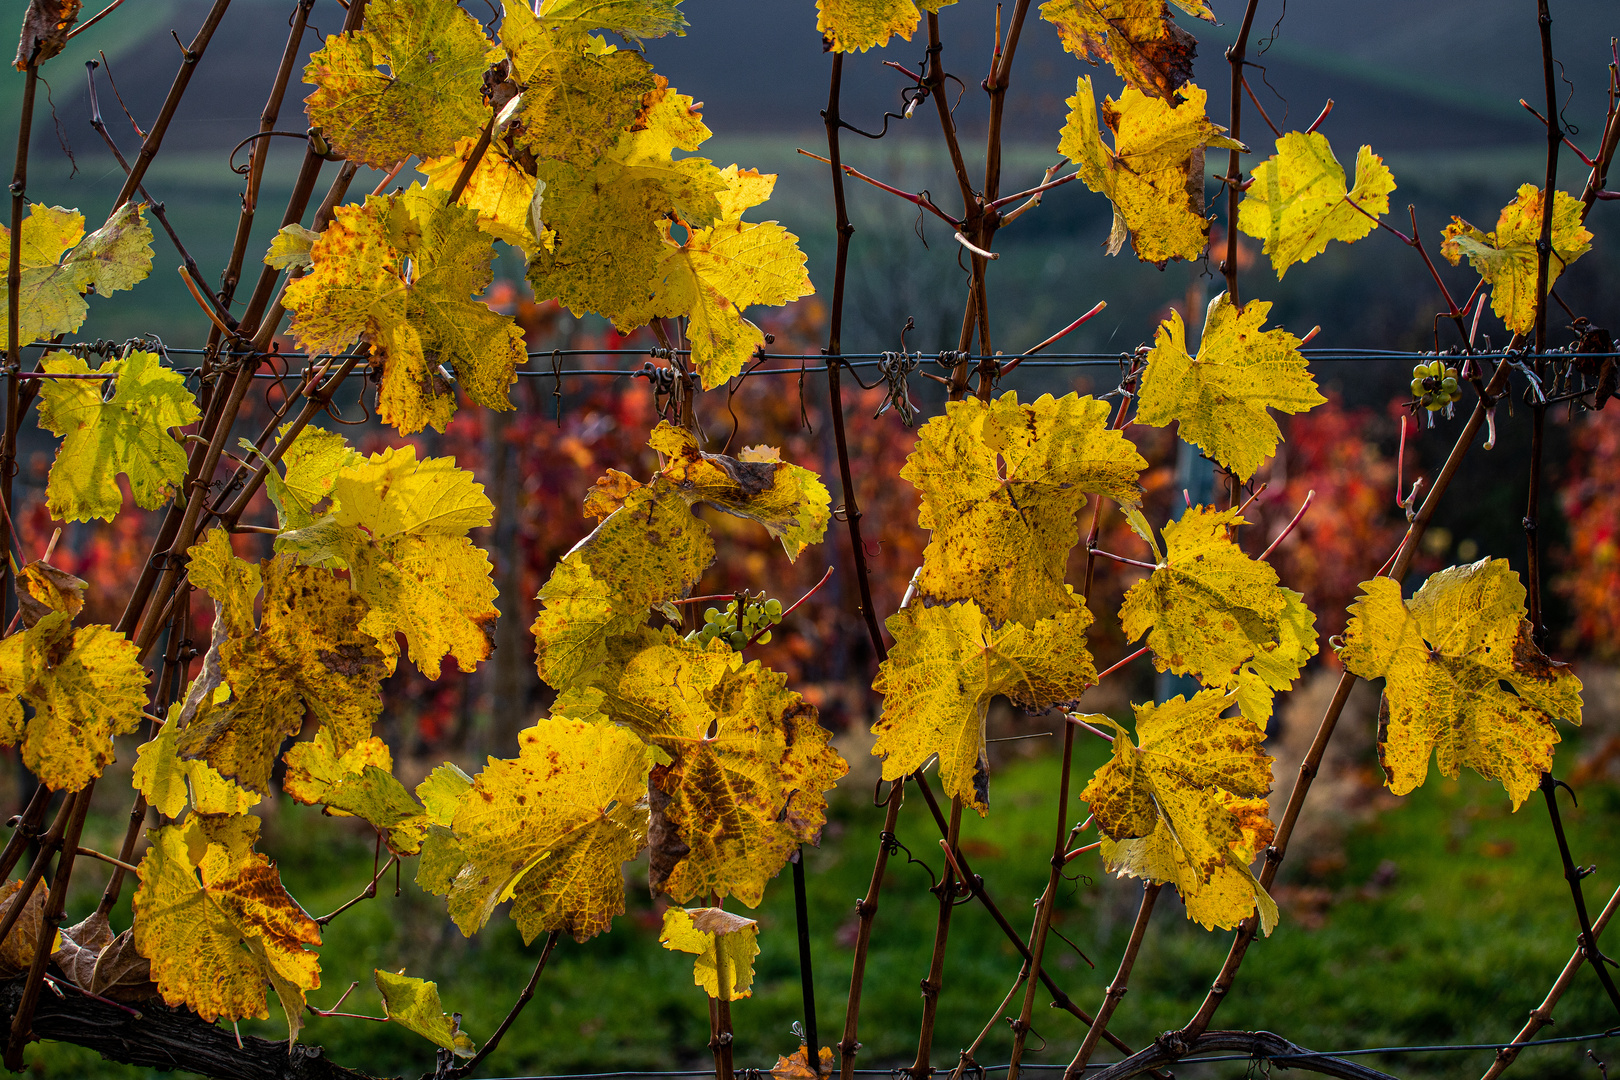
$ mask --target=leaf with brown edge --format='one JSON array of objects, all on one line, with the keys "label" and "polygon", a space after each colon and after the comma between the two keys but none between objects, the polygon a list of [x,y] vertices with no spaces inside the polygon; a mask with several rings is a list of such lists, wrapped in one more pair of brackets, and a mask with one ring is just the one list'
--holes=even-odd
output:
[{"label": "leaf with brown edge", "polygon": [[1269,934],[1277,919],[1277,908],[1249,870],[1249,864],[1271,836],[1264,803],[1271,786],[1271,758],[1263,752],[1264,729],[1244,716],[1222,717],[1236,697],[1218,690],[1204,690],[1188,700],[1180,695],[1160,705],[1136,705],[1136,739],[1104,716],[1098,721],[1116,729],[1111,759],[1098,769],[1080,797],[1089,804],[1103,838],[1103,863],[1110,870],[1177,886],[1192,920],[1229,929],[1259,908],[1263,930]]},{"label": "leaf with brown edge", "polygon": [[[48,887],[37,884],[32,890],[19,916],[4,940],[0,942],[0,978],[12,978],[27,972],[30,968],[44,928],[44,917]],[[5,918],[17,904],[23,882],[19,880],[6,884],[0,891],[0,919]]]},{"label": "leaf with brown edge", "polygon": [[108,918],[99,912],[94,912],[82,922],[62,931],[58,949],[52,954],[51,961],[76,985],[86,992],[115,1001],[136,1003],[158,997],[159,990],[151,978],[150,962],[135,949],[132,928],[113,935]]},{"label": "leaf with brown edge", "polygon": [[36,67],[61,52],[82,7],[82,0],[30,0],[24,16],[22,32],[14,65],[17,70],[24,70],[31,64]]},{"label": "leaf with brown edge", "polygon": [[778,873],[801,843],[816,843],[826,819],[826,793],[848,769],[831,745],[813,707],[786,687],[786,677],[714,641],[706,650],[670,632],[632,655],[596,689],[569,691],[555,707],[583,712],[592,705],[660,751],[669,760],[652,768],[649,883],[678,902],[713,892],[757,907],[767,881]]},{"label": "leaf with brown edge", "polygon": [[752,996],[754,961],[758,951],[758,922],[714,907],[687,909],[672,907],[665,910],[660,942],[666,949],[696,954],[694,965],[694,983],[704,989],[711,999],[730,1001]]},{"label": "leaf with brown edge", "polygon": [[819,1072],[811,1068],[809,1062],[809,1050],[807,1046],[802,1046],[792,1054],[779,1057],[776,1063],[770,1070],[770,1075],[776,1080],[819,1080],[823,1077],[829,1077],[839,1069],[832,1047],[823,1046],[820,1051],[819,1060]]},{"label": "leaf with brown edge", "polygon": [[633,734],[613,725],[555,715],[520,733],[517,759],[490,759],[456,807],[450,828],[464,862],[446,891],[450,916],[467,937],[484,927],[499,902],[514,900],[511,914],[526,944],[542,933],[567,932],[580,942],[609,929],[613,917],[624,911],[622,864],[636,856],[644,845],[647,817],[645,798],[650,752]]},{"label": "leaf with brown edge", "polygon": [[[1175,23],[1167,0],[1049,0],[1039,8],[1041,18],[1054,26],[1066,51],[1093,62],[1107,59],[1130,87],[1142,93],[1168,99],[1192,78],[1197,39]],[[1215,21],[1205,4],[1177,1],[1177,6],[1191,15]]]},{"label": "leaf with brown edge", "polygon": [[419,852],[428,821],[422,807],[394,776],[391,752],[376,735],[340,754],[336,752],[330,733],[323,728],[312,740],[296,744],[282,757],[287,767],[282,787],[297,801],[307,804],[323,803],[329,816],[355,816],[367,822],[385,837],[389,850],[407,856]]},{"label": "leaf with brown edge", "polygon": [[304,100],[309,119],[338,155],[385,170],[413,155],[429,157],[447,153],[459,137],[482,126],[489,112],[482,98],[482,77],[495,51],[477,21],[450,0],[374,0],[367,8],[363,30],[328,37],[323,48],[311,55],[303,79],[317,88]]},{"label": "leaf with brown edge", "polygon": [[1526,589],[1505,559],[1486,559],[1433,574],[1410,600],[1403,601],[1399,583],[1383,577],[1363,583],[1338,654],[1348,670],[1366,679],[1385,679],[1378,731],[1379,755],[1390,791],[1402,796],[1424,784],[1432,754],[1443,776],[1455,778],[1463,765],[1504,786],[1516,811],[1551,767],[1554,747],[1561,739],[1553,720],[1582,723],[1582,683],[1565,664],[1550,660],[1533,643],[1524,607]]},{"label": "leaf with brown edge", "polygon": [[983,815],[988,813],[988,759],[984,729],[990,701],[1001,694],[1032,713],[1076,701],[1097,676],[1084,637],[1093,618],[1083,605],[1075,604],[1029,627],[1010,620],[997,628],[973,601],[931,607],[915,601],[886,621],[895,642],[872,687],[884,697],[883,713],[872,728],[877,737],[871,752],[883,759],[882,778],[894,781],[915,771],[937,755],[944,795],[960,799]]},{"label": "leaf with brown edge", "polygon": [[661,474],[689,503],[704,502],[732,515],[757,522],[781,543],[791,561],[808,546],[822,541],[830,516],[828,491],[813,471],[764,455],[759,447],[739,458],[702,452],[694,432],[660,421],[648,444],[667,458]]},{"label": "leaf with brown edge", "polygon": [[187,1007],[208,1022],[268,1017],[265,983],[273,984],[287,1014],[290,1043],[301,1029],[305,993],[320,986],[318,956],[307,947],[321,945],[320,928],[284,890],[276,869],[263,854],[222,844],[209,836],[196,818],[185,826],[168,826],[149,832],[150,845],[139,867],[139,882],[133,900],[135,946],[151,963],[152,976],[166,1004]]},{"label": "leaf with brown edge", "polygon": [[233,557],[223,531],[213,530],[188,552],[196,563],[231,568],[233,575],[213,582],[225,595],[213,594],[220,609],[251,613],[263,577],[263,613],[256,627],[249,621],[213,643],[204,664],[216,663],[231,694],[222,701],[209,694],[179,738],[178,750],[183,758],[204,760],[228,778],[255,792],[268,793],[272,763],[284,739],[299,732],[307,710],[324,726],[339,753],[371,737],[371,726],[381,708],[380,685],[385,666],[375,641],[360,628],[368,610],[365,601],[329,571],[297,566],[288,555],[253,566]]},{"label": "leaf with brown edge", "polygon": [[34,627],[41,618],[53,612],[65,613],[71,621],[83,610],[86,582],[42,560],[36,560],[23,567],[18,577],[17,597],[22,625],[26,629]]},{"label": "leaf with brown edge", "polygon": [[600,477],[588,490],[583,506],[584,517],[594,517],[600,521],[621,507],[632,491],[644,486],[625,472],[610,468],[604,476]]},{"label": "leaf with brown edge", "polygon": [[1078,514],[1089,495],[1106,495],[1131,513],[1140,505],[1139,473],[1148,465],[1124,436],[1108,427],[1109,403],[1073,394],[1055,400],[1050,394],[1021,405],[1012,391],[991,402],[968,401],[948,403],[945,415],[931,419],[918,431],[919,442],[899,474],[920,492],[919,524],[932,533],[918,582],[920,593],[938,603],[972,599],[991,620],[1031,624],[1078,604],[1064,581],[1068,554],[1079,539]]},{"label": "leaf with brown edge", "polygon": [[1326,402],[1311,375],[1298,338],[1282,329],[1261,330],[1272,304],[1255,299],[1238,308],[1223,291],[1209,305],[1196,358],[1188,354],[1182,317],[1175,311],[1159,326],[1141,383],[1137,421],[1159,428],[1177,422],[1178,434],[1242,480],[1250,479],[1283,439],[1268,409],[1298,415]]}]

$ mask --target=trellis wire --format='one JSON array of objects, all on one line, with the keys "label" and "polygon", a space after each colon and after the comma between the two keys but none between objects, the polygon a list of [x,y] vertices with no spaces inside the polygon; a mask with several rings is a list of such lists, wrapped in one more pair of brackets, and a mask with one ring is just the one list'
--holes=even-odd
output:
[{"label": "trellis wire", "polygon": [[[1234,1054],[1183,1057],[1177,1061],[1177,1065],[1232,1061],[1265,1060],[1281,1063],[1309,1058],[1318,1058],[1501,1050],[1583,1042],[1595,1042],[1620,1037],[1620,1026],[1596,1033],[1527,1041],[1446,1045],[1376,1047],[1329,1051],[1319,1051],[1281,1055]],[[700,1070],[630,1070],[577,1074],[495,1077],[490,1080],[611,1080],[624,1077],[713,1077],[713,1069]],[[894,1077],[907,1071],[902,1067],[894,1069],[855,1069],[855,1075]],[[1065,1071],[1069,1065],[1021,1063],[1020,1069],[1035,1071]],[[1007,1071],[1009,1065],[972,1066],[968,1071],[983,1074]],[[745,1076],[762,1078],[773,1075],[769,1069],[745,1069],[738,1072]],[[1086,1070],[1101,1070],[1113,1067],[1118,1062],[1086,1064]]]}]

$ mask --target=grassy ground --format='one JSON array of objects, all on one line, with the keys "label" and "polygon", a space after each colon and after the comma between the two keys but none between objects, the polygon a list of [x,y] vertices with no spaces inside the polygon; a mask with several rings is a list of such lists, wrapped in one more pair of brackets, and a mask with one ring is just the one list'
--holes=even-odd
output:
[{"label": "grassy ground", "polygon": [[[1499,787],[1467,778],[1436,781],[1349,833],[1335,870],[1279,890],[1285,918],[1274,936],[1253,949],[1218,1025],[1273,1030],[1312,1048],[1492,1041],[1510,1037],[1568,957],[1574,925],[1544,810],[1537,801],[1510,815]],[[609,934],[583,945],[561,944],[535,998],[484,1073],[491,1076],[705,1066],[708,1016],[688,959],[656,946],[658,915],[634,883],[645,876],[632,866],[631,910]],[[405,881],[403,894],[357,905],[329,927],[322,955],[324,985],[311,1000],[326,1007],[352,979],[362,981],[345,1008],[377,1015],[370,971],[380,966],[438,979],[445,1003],[480,1041],[492,1031],[530,972],[539,946],[526,947],[502,914],[477,939],[466,941],[444,916],[442,905]],[[925,871],[898,858],[890,862],[869,963],[861,1036],[867,1066],[909,1063],[937,907]],[[1023,925],[1044,879],[1044,852],[1050,844],[1056,762],[1050,754],[1004,766],[993,780],[991,818],[964,822],[964,845],[1014,925]],[[810,895],[823,1042],[836,1042],[847,988],[854,898],[866,888],[880,818],[856,790],[843,791],[822,849],[809,854]],[[1114,1027],[1133,1046],[1185,1021],[1218,967],[1230,937],[1191,925],[1167,893]],[[266,823],[264,849],[276,855],[290,890],[313,912],[327,912],[362,888],[372,860],[370,839],[283,799]],[[983,911],[973,904],[955,912],[939,1016],[935,1063],[952,1066],[1017,974],[1017,956]],[[758,913],[763,928],[755,996],[734,1006],[738,1066],[766,1066],[797,1045],[789,1027],[801,1014],[790,886],[783,874]],[[1129,928],[1141,889],[1077,861],[1082,876],[1064,886],[1057,926],[1098,964],[1096,971],[1055,939],[1050,962],[1056,979],[1088,1009],[1096,1007]],[[382,1024],[312,1017],[303,1039],[324,1045],[335,1060],[383,1075],[431,1071],[429,1044]],[[1620,850],[1620,792],[1592,784],[1566,818],[1578,861]],[[76,1048],[38,1044],[29,1052],[31,1071],[43,1076],[135,1077],[145,1072],[106,1065]],[[1597,1032],[1615,1020],[1589,972],[1558,1009],[1557,1035]],[[1490,1058],[1479,1053],[1368,1060],[1401,1076],[1477,1077]],[[1066,1061],[1082,1034],[1077,1023],[1042,1000],[1035,1016],[1037,1061]],[[1527,1051],[1519,1076],[1596,1076],[1578,1047]],[[917,800],[903,812],[898,837],[924,860],[938,863],[937,840],[925,807]],[[1616,886],[1617,868],[1602,864],[1586,886],[1597,907]],[[1005,1061],[1010,1036],[998,1023],[978,1060]],[[1242,1076],[1244,1064],[1183,1066],[1185,1076]],[[1083,747],[1080,777],[1101,761],[1101,743]],[[270,1038],[285,1030],[277,1016],[250,1028]]]}]

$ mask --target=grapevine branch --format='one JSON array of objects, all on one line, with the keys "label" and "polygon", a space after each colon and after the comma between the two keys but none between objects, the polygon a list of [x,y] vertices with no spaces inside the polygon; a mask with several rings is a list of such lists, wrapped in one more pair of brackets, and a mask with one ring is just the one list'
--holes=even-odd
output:
[{"label": "grapevine branch", "polygon": [[1616,1011],[1620,1014],[1620,994],[1608,969],[1615,962],[1602,953],[1598,945],[1595,930],[1589,916],[1581,883],[1582,878],[1594,868],[1581,869],[1574,862],[1565,833],[1556,797],[1558,783],[1549,772],[1542,775],[1540,789],[1544,796],[1563,868],[1563,874],[1571,892],[1572,901],[1580,930],[1579,943]]}]

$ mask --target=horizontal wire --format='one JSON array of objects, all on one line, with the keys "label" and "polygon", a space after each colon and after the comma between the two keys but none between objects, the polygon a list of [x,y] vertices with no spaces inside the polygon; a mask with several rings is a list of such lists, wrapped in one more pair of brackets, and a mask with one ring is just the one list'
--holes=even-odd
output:
[{"label": "horizontal wire", "polygon": [[[1253,1060],[1283,1062],[1317,1058],[1386,1055],[1516,1049],[1550,1045],[1600,1041],[1620,1036],[1620,1026],[1598,1033],[1526,1041],[1446,1045],[1376,1047],[1328,1051],[1311,1051],[1294,1054],[1229,1054],[1179,1058],[1176,1064]],[[596,1073],[497,1077],[491,1080],[612,1080],[625,1077],[705,1077],[714,1075],[714,1069],[699,1070],[628,1070]],[[893,1077],[908,1070],[902,1067],[894,1069],[854,1069],[854,1075]],[[1069,1069],[1069,1065],[1023,1063],[1020,1068],[1031,1071],[1060,1071]],[[975,1066],[971,1071],[982,1073],[1005,1072],[1010,1064]],[[1087,1063],[1087,1070],[1103,1070],[1119,1063]],[[772,1075],[769,1069],[736,1071],[757,1074],[762,1077]]]}]

